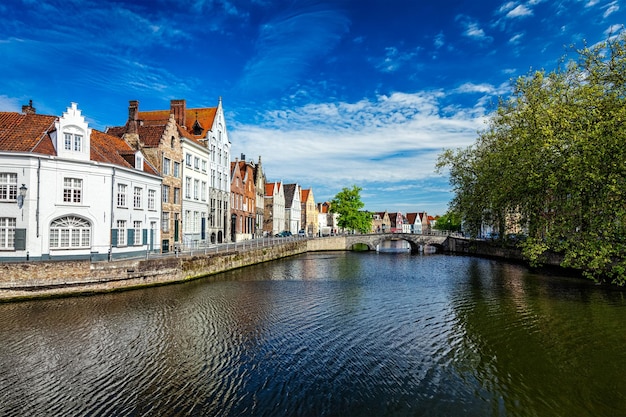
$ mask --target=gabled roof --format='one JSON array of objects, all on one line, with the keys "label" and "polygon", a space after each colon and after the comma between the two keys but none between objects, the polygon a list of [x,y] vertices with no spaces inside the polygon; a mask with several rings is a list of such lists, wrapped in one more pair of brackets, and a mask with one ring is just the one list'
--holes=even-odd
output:
[{"label": "gabled roof", "polygon": [[[0,151],[7,151],[26,152],[54,156],[58,155],[51,140],[50,133],[55,131],[55,123],[59,118],[55,116],[34,114],[23,114],[12,112],[0,112]],[[92,129],[90,137],[90,160],[96,162],[107,163],[130,168],[134,168],[134,159],[135,151],[123,140],[115,136]],[[155,175],[159,175],[150,165],[144,162],[144,171]]]},{"label": "gabled roof", "polygon": [[297,188],[298,190],[298,185],[294,183],[292,184],[285,184],[284,186],[285,202],[285,208],[291,208],[293,205],[294,198],[296,193]]},{"label": "gabled roof", "polygon": [[58,119],[54,116],[33,114],[22,114],[14,112],[0,112],[0,150],[5,151],[30,152],[51,155],[56,155],[49,133],[55,130],[54,122]]},{"label": "gabled roof", "polygon": [[[130,145],[120,138],[92,129],[90,143],[90,159],[93,161],[113,164],[130,168],[134,168],[134,160],[136,151],[131,148]],[[148,164],[144,157],[143,171],[155,175],[160,175],[152,166]]]},{"label": "gabled roof", "polygon": [[301,189],[301,199],[300,197],[301,202],[305,202],[308,200],[311,189]]},{"label": "gabled roof", "polygon": [[273,197],[276,188],[279,193],[280,189],[280,182],[275,182],[277,183],[266,183],[265,186],[265,196],[269,197]]},{"label": "gabled roof", "polygon": [[418,213],[407,213],[406,216],[407,219],[410,224],[415,224],[417,219],[419,219]]}]

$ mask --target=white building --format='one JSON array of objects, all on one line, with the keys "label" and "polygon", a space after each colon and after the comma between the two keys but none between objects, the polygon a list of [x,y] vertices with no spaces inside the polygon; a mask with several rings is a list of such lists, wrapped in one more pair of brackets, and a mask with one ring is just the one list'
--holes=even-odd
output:
[{"label": "white building", "polygon": [[301,203],[300,199],[301,193],[301,187],[297,184],[284,184],[285,204],[285,229],[296,236],[301,228],[302,215],[301,214]]},{"label": "white building", "polygon": [[91,129],[74,102],[61,117],[36,114],[32,104],[23,107],[23,114],[0,112],[0,260],[91,259],[95,260],[144,254],[148,251],[159,251],[159,227],[161,207],[161,179],[140,151],[135,151],[119,138]]},{"label": "white building", "polygon": [[183,183],[182,209],[183,211],[183,246],[190,248],[197,247],[199,244],[207,242],[207,238],[209,206],[208,195],[209,190],[208,186],[209,178],[209,153],[206,146],[193,139],[183,137],[181,141],[184,160],[182,165]]}]

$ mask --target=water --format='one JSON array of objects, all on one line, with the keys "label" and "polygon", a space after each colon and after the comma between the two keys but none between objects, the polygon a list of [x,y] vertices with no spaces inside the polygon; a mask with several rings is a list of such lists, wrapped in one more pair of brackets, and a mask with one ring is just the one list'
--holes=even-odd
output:
[{"label": "water", "polygon": [[528,273],[525,268],[484,259],[439,255],[382,254],[370,253],[316,253],[251,267],[184,284],[113,294],[0,305],[0,416],[615,416],[626,415],[626,300],[622,291],[607,289],[576,279]]}]

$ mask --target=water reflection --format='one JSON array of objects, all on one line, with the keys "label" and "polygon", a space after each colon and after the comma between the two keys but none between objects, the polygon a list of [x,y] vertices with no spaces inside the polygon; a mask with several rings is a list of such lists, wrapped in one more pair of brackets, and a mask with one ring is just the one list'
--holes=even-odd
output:
[{"label": "water reflection", "polygon": [[466,257],[339,252],[311,254],[234,271],[185,284],[106,295],[0,305],[0,415],[205,416],[360,416],[364,415],[563,416],[617,415],[626,408],[626,356],[624,352],[626,305],[622,292],[595,287],[584,281],[533,274],[519,266]]}]

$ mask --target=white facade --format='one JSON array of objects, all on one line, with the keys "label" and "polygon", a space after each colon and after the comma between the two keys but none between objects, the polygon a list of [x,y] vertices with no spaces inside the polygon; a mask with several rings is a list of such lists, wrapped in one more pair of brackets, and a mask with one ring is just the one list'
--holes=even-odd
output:
[{"label": "white facade", "polygon": [[183,161],[182,166],[182,203],[183,245],[188,248],[193,248],[208,241],[209,212],[209,178],[210,166],[208,149],[191,139],[182,138]]},{"label": "white facade", "polygon": [[[92,131],[74,102],[55,124],[56,130],[49,133],[57,155],[23,152],[0,152],[0,260],[75,259],[106,259],[110,256],[128,256],[158,249],[160,239],[159,226],[161,206],[161,177],[143,172],[143,155],[139,152],[129,156],[137,161],[139,169],[90,160]],[[20,187],[26,192],[23,200],[18,197]]]},{"label": "white facade", "polygon": [[229,204],[230,200],[230,160],[231,144],[228,138],[222,104],[220,97],[213,124],[209,129],[206,136],[206,141],[210,159],[209,176],[209,214],[208,229],[209,237],[211,242],[224,242],[230,240],[230,208]]},{"label": "white facade", "polygon": [[[285,191],[285,199],[291,196],[291,201],[285,201],[285,229],[296,236],[301,228],[301,200],[300,202],[301,187],[297,184],[288,184],[284,185]],[[290,191],[286,191],[288,187]]]}]

